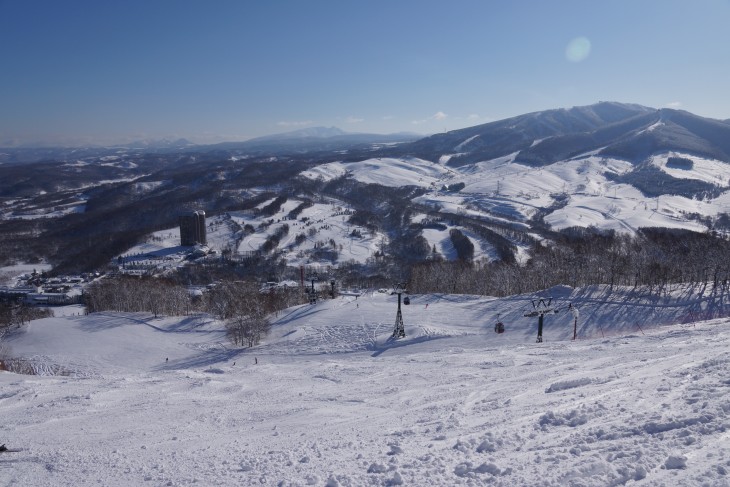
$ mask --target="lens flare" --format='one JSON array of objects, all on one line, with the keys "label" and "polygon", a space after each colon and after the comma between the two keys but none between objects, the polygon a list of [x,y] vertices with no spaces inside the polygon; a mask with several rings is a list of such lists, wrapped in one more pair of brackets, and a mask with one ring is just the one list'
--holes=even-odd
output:
[{"label": "lens flare", "polygon": [[585,37],[578,37],[571,40],[567,45],[565,53],[567,59],[572,62],[580,62],[586,59],[590,53],[591,49],[591,42]]}]

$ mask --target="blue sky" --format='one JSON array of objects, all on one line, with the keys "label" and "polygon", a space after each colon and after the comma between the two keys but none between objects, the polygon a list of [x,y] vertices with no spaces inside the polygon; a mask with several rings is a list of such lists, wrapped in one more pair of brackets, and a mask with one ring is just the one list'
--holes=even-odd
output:
[{"label": "blue sky", "polygon": [[114,143],[142,138],[185,137],[197,142],[237,140],[311,126],[336,126],[346,131],[387,133],[405,131],[425,134],[480,124],[534,111],[612,101],[685,109],[702,116],[730,119],[730,0],[499,1],[319,0],[278,1],[96,0],[0,0],[0,145],[24,143]]}]

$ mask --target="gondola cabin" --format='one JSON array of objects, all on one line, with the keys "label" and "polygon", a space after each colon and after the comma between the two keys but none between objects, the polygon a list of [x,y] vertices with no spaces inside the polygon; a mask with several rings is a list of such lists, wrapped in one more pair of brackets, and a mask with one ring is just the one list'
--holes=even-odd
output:
[{"label": "gondola cabin", "polygon": [[403,301],[404,306],[405,305],[409,305],[410,303],[410,298],[407,296],[406,296]]},{"label": "gondola cabin", "polygon": [[495,332],[499,334],[504,333],[505,329],[505,327],[503,323],[502,322],[498,322],[495,326]]}]

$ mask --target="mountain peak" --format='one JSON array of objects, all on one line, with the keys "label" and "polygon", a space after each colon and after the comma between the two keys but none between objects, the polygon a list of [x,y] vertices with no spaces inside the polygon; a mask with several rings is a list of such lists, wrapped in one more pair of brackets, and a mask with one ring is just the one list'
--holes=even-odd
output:
[{"label": "mountain peak", "polygon": [[516,161],[527,165],[541,166],[596,151],[603,155],[616,157],[638,164],[654,154],[673,152],[688,153],[724,161],[730,160],[730,131],[726,122],[700,117],[682,110],[652,108],[640,105],[611,102],[600,102],[592,105],[535,112],[477,126],[435,135],[400,148],[404,152],[429,160],[440,160],[446,156],[450,166],[459,166],[516,154]]}]

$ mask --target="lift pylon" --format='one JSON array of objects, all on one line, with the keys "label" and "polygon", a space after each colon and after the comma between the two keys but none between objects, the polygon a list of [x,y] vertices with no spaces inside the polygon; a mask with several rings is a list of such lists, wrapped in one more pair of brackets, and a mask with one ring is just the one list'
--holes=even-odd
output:
[{"label": "lift pylon", "polygon": [[401,308],[401,297],[402,293],[406,292],[405,288],[405,284],[399,283],[394,286],[394,291],[398,296],[398,305],[397,312],[394,329],[392,337],[396,339],[405,337],[404,323],[403,320]]},{"label": "lift pylon", "polygon": [[538,333],[536,343],[542,343],[543,339],[542,337],[544,317],[545,314],[557,313],[559,311],[552,306],[552,297],[548,298],[542,298],[532,301],[533,310],[523,315],[526,317],[538,317]]}]

